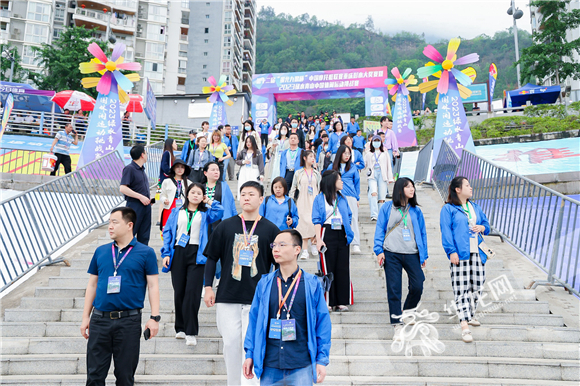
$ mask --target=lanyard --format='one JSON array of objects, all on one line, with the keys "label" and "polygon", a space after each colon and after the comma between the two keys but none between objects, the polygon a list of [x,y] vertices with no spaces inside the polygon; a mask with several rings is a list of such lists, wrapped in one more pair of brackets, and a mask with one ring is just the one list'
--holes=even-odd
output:
[{"label": "lanyard", "polygon": [[378,164],[380,165],[378,161],[380,157],[380,153],[378,157],[377,155],[377,152],[376,152],[374,153],[373,153],[375,160],[375,165]]},{"label": "lanyard", "polygon": [[[277,318],[278,320],[283,306],[286,310],[288,320],[290,317],[290,311],[293,305],[299,284],[302,271],[299,271],[292,283],[283,299],[282,298],[282,294],[281,281],[280,277],[277,277],[278,290],[279,298],[279,309],[277,313]],[[286,301],[294,286],[294,289],[292,297],[290,301],[289,307],[286,307]]]},{"label": "lanyard", "polygon": [[[187,228],[187,233],[189,236],[190,232],[190,229],[196,214],[197,214],[198,210],[197,208],[191,217],[190,219],[189,217]],[[185,210],[186,216],[189,216],[189,211],[188,213],[187,207]]]},{"label": "lanyard", "polygon": [[333,209],[332,217],[333,216],[337,215],[336,214],[336,211],[338,200],[337,198],[335,201],[335,203]]},{"label": "lanyard", "polygon": [[253,226],[252,227],[249,234],[247,233],[247,229],[245,223],[245,219],[244,221],[243,215],[240,215],[242,222],[242,229],[243,227],[245,246],[249,247],[251,240],[253,234],[256,228],[257,224],[261,217],[262,216],[258,216],[255,221]]},{"label": "lanyard", "polygon": [[[112,252],[114,268],[114,276],[118,275],[117,274],[117,271],[118,269],[129,253],[133,248],[134,247],[130,247],[125,254],[118,264],[117,263],[117,256],[115,252],[115,246],[113,242],[112,247]],[[120,248],[119,250],[119,258],[120,256]]]},{"label": "lanyard", "polygon": [[403,212],[399,207],[398,210],[400,213],[401,214],[404,225],[404,228],[407,229],[407,220],[406,218],[408,213],[408,209],[404,214]]},{"label": "lanyard", "polygon": [[216,182],[216,186],[210,189],[206,184],[206,195],[210,200],[213,199],[213,198],[215,194],[215,190],[217,185],[217,183]]},{"label": "lanyard", "polygon": [[203,163],[203,158],[205,154],[205,150],[198,152],[198,162],[196,164],[198,167],[201,166],[202,161]]},{"label": "lanyard", "polygon": [[214,156],[215,158],[215,154],[217,147],[218,147],[222,144],[220,143],[216,148],[215,144],[212,144],[212,151],[213,149],[212,153]]},{"label": "lanyard", "polygon": [[177,190],[176,197],[180,197],[182,193],[182,181],[180,180],[176,180]]},{"label": "lanyard", "polygon": [[313,176],[313,169],[311,169],[311,172],[309,176],[306,168],[304,168],[304,171],[308,178],[308,185],[311,186],[311,184]]},{"label": "lanyard", "polygon": [[469,203],[467,201],[466,205],[466,209],[463,209],[463,206],[462,209],[465,210],[463,211],[467,213],[470,220],[472,219],[472,215],[471,215],[469,207]]},{"label": "lanyard", "polygon": [[194,146],[195,146],[193,141],[190,141],[191,150],[194,150]]},{"label": "lanyard", "polygon": [[289,149],[290,154],[291,162],[294,162],[296,158],[298,149],[294,150]]}]

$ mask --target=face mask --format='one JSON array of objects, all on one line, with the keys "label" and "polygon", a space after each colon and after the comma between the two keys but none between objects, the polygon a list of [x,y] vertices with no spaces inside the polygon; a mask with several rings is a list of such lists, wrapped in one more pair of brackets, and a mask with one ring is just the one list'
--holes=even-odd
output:
[{"label": "face mask", "polygon": [[290,124],[292,125],[292,128],[296,128],[299,126],[297,125],[299,124],[295,123]]},{"label": "face mask", "polygon": [[280,131],[281,135],[286,135],[287,134],[287,130],[282,130]]},{"label": "face mask", "polygon": [[248,131],[252,130],[251,129],[251,126],[245,126],[245,130]]},{"label": "face mask", "polygon": [[373,141],[372,144],[374,148],[380,148],[381,142],[379,141]]}]

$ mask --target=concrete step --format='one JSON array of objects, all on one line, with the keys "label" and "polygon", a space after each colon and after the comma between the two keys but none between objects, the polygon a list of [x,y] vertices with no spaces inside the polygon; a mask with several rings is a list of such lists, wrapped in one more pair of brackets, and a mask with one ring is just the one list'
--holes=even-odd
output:
[{"label": "concrete step", "polygon": [[[465,344],[462,340],[440,340],[444,345],[444,352],[431,352],[432,356],[494,357],[499,358],[534,358],[574,360],[580,357],[577,344],[571,343],[508,342],[498,341],[476,341],[472,344]],[[86,352],[87,342],[82,336],[76,337],[46,338],[3,338],[3,355],[17,355],[40,354],[52,355],[63,354],[82,354]],[[219,355],[223,353],[223,344],[221,338],[199,338],[197,346],[186,346],[185,340],[172,337],[159,337],[148,342],[142,342],[140,354],[161,354]],[[406,352],[393,349],[392,340],[352,339],[333,339],[330,355],[347,356],[404,356]],[[422,355],[420,348],[416,346],[414,355]]]},{"label": "concrete step", "polygon": [[[327,372],[336,376],[379,376],[388,377],[393,376],[460,377],[466,374],[479,378],[512,378],[557,381],[580,381],[579,372],[580,366],[576,360],[545,359],[525,358],[466,357],[458,356],[407,357],[403,356],[331,356]],[[179,375],[225,375],[225,366],[222,355],[167,354],[162,356],[152,354],[142,354],[135,374],[160,375],[168,374]],[[7,355],[2,357],[2,375],[86,374],[85,354],[67,354],[51,355],[39,354],[37,355]],[[456,365],[461,361],[461,366]]]},{"label": "concrete step", "polygon": [[[443,377],[415,377],[393,376],[386,377],[366,376],[336,376],[328,375],[325,379],[324,384],[333,385],[346,385],[350,386],[365,385],[389,385],[422,386],[440,385],[453,386],[477,385],[512,386],[578,386],[577,382],[540,380],[526,380],[502,378]],[[223,386],[227,380],[226,375],[165,375],[161,376],[151,375],[135,375],[135,386],[164,386],[168,385],[175,386]],[[86,375],[43,375],[39,376],[29,375],[16,375],[12,376],[4,376],[1,384],[12,385],[22,385],[31,382],[45,386],[84,385],[86,381]],[[115,385],[115,378],[110,374],[106,381],[106,385]]]},{"label": "concrete step", "polygon": [[[10,322],[23,322],[27,321],[40,322],[56,322],[60,321],[65,322],[69,321],[72,322],[82,320],[82,309],[44,310],[24,309],[5,309],[5,321]],[[486,313],[484,319],[484,323],[489,324],[514,325],[558,326],[563,326],[563,316],[548,314],[514,313],[506,313]],[[389,314],[385,312],[364,312],[351,311],[347,312],[332,312],[330,316],[333,324],[339,324],[343,323],[352,324],[383,324],[389,322]],[[198,315],[200,323],[215,323],[215,313],[209,312],[202,312]],[[457,319],[455,315],[440,315],[439,324],[451,324],[457,323]],[[160,314],[164,322],[173,322],[175,317],[174,313],[161,311]],[[143,309],[143,315],[150,315],[150,310]]]},{"label": "concrete step", "polygon": [[[524,325],[520,326],[506,325],[492,325],[483,321],[482,326],[471,328],[475,341],[491,341],[563,343],[580,343],[580,330],[564,327],[551,327],[547,326],[539,327]],[[53,337],[57,338],[64,337],[80,337],[80,321],[70,322],[1,322],[2,337],[21,337],[32,338]],[[382,325],[370,324],[333,324],[332,339],[383,340],[390,340],[393,336],[393,329],[387,321]],[[434,324],[439,334],[439,339],[446,340],[461,340],[461,334],[457,324]],[[204,338],[219,338],[220,336],[215,325],[201,323],[199,337]],[[174,324],[161,320],[159,337],[175,337]]]}]

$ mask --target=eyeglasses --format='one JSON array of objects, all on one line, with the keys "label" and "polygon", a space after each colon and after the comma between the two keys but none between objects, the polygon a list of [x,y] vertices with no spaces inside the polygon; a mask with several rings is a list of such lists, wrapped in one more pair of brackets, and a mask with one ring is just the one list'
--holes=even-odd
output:
[{"label": "eyeglasses", "polygon": [[283,242],[281,243],[271,243],[270,245],[271,249],[279,248],[283,248],[287,246],[300,246],[296,244],[288,244]]}]

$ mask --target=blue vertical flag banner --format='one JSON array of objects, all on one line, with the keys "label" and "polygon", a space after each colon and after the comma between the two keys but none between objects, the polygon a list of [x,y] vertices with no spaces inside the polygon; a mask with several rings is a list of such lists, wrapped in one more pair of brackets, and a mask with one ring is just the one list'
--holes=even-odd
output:
[{"label": "blue vertical flag banner", "polygon": [[490,66],[489,71],[489,101],[490,105],[493,100],[494,91],[497,79],[497,75],[498,73],[496,65],[493,62]]},{"label": "blue vertical flag banner", "polygon": [[387,87],[379,87],[377,88],[365,88],[364,92],[365,96],[365,116],[385,116],[388,112],[388,99],[389,95]]},{"label": "blue vertical flag banner", "polygon": [[148,78],[147,77],[146,88],[147,86],[146,93],[146,99],[145,110],[146,116],[150,119],[151,125],[151,129],[155,131],[156,125],[156,98],[153,90]]},{"label": "blue vertical flag banner", "polygon": [[3,135],[7,126],[8,121],[12,110],[14,106],[14,97],[12,93],[10,93],[6,99],[4,109],[2,116],[1,125],[0,136],[0,140]]},{"label": "blue vertical flag banner", "polygon": [[217,129],[218,126],[227,124],[227,117],[226,113],[225,104],[219,99],[213,103],[211,114],[209,119],[210,129],[210,133]]},{"label": "blue vertical flag banner", "polygon": [[396,135],[399,147],[417,146],[417,140],[409,102],[409,97],[402,94],[399,87],[396,96],[395,107],[393,113],[393,129]]},{"label": "blue vertical flag banner", "polygon": [[435,165],[443,140],[447,142],[460,158],[464,148],[475,153],[475,147],[461,98],[458,89],[457,83],[454,75],[449,73],[449,84],[447,93],[439,95],[439,98],[434,139],[434,146],[432,156],[432,164]]},{"label": "blue vertical flag banner", "polygon": [[98,158],[116,149],[123,158],[124,152],[121,124],[119,98],[116,83],[114,82],[108,95],[99,94],[91,117],[77,166],[79,168]]},{"label": "blue vertical flag banner", "polygon": [[[423,93],[422,96],[422,106],[421,111],[425,111],[426,97],[426,93]],[[427,82],[428,81],[428,77],[424,78],[423,79],[423,83]]]}]

